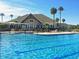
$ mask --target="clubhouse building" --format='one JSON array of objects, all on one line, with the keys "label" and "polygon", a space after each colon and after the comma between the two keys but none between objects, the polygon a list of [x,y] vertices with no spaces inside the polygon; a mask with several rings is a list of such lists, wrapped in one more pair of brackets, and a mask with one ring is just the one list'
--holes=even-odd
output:
[{"label": "clubhouse building", "polygon": [[13,29],[18,30],[22,30],[33,31],[39,29],[37,30],[44,29],[48,28],[52,30],[58,29],[57,28],[56,21],[55,21],[48,17],[42,14],[25,14],[27,15],[17,17],[17,18],[12,20],[8,22],[8,27],[10,30]]}]

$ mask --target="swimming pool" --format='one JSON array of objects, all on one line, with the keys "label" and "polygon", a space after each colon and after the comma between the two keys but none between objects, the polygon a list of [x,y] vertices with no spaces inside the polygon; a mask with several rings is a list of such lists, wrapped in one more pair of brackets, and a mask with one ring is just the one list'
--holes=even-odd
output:
[{"label": "swimming pool", "polygon": [[43,36],[45,35],[41,35],[27,34],[21,33],[19,34],[1,34],[0,37],[0,43],[1,41],[0,46],[0,52],[1,56],[0,59],[79,59],[79,34],[67,35],[49,35]]}]

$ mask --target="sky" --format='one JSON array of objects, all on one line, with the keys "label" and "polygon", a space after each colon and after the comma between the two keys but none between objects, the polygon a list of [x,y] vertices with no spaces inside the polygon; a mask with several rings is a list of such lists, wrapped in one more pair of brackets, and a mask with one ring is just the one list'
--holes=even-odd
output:
[{"label": "sky", "polygon": [[[17,18],[19,16],[23,16],[23,15],[31,13],[36,14],[43,14],[51,18],[53,18],[50,12],[50,9],[53,7],[58,8],[59,6],[63,6],[64,10],[62,13],[62,18],[65,18],[66,19],[66,23],[71,24],[79,24],[79,0],[0,0],[0,13],[4,13],[5,14],[4,19],[3,21],[6,22],[4,21],[9,21],[10,19],[10,14],[13,14],[14,15],[13,19]],[[59,16],[59,10],[56,15],[57,19]],[[1,23],[1,19],[0,17],[0,21]]]}]

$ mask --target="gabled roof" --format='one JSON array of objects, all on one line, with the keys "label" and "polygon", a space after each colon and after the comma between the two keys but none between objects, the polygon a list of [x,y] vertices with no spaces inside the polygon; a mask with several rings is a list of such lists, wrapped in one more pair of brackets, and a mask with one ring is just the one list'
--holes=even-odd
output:
[{"label": "gabled roof", "polygon": [[30,15],[32,15],[39,21],[44,24],[53,24],[54,21],[50,18],[42,14],[27,14],[23,16],[20,16],[17,18],[11,21],[15,22],[20,23],[24,20]]}]

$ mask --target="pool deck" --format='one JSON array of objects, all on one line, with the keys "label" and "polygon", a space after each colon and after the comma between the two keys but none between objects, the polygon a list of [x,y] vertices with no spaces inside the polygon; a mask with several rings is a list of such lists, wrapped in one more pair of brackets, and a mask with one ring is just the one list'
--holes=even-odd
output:
[{"label": "pool deck", "polygon": [[44,35],[60,35],[71,34],[75,34],[79,33],[79,32],[53,32],[55,31],[47,32],[39,32],[27,31],[7,31],[3,32],[4,31],[0,32],[0,33],[5,34],[14,34],[19,33],[17,34],[22,33],[31,34]]},{"label": "pool deck", "polygon": [[22,33],[33,34],[33,31],[0,31],[1,34],[17,34]]},{"label": "pool deck", "polygon": [[60,35],[71,34],[75,34],[79,33],[79,32],[36,32],[33,34],[44,35]]}]

